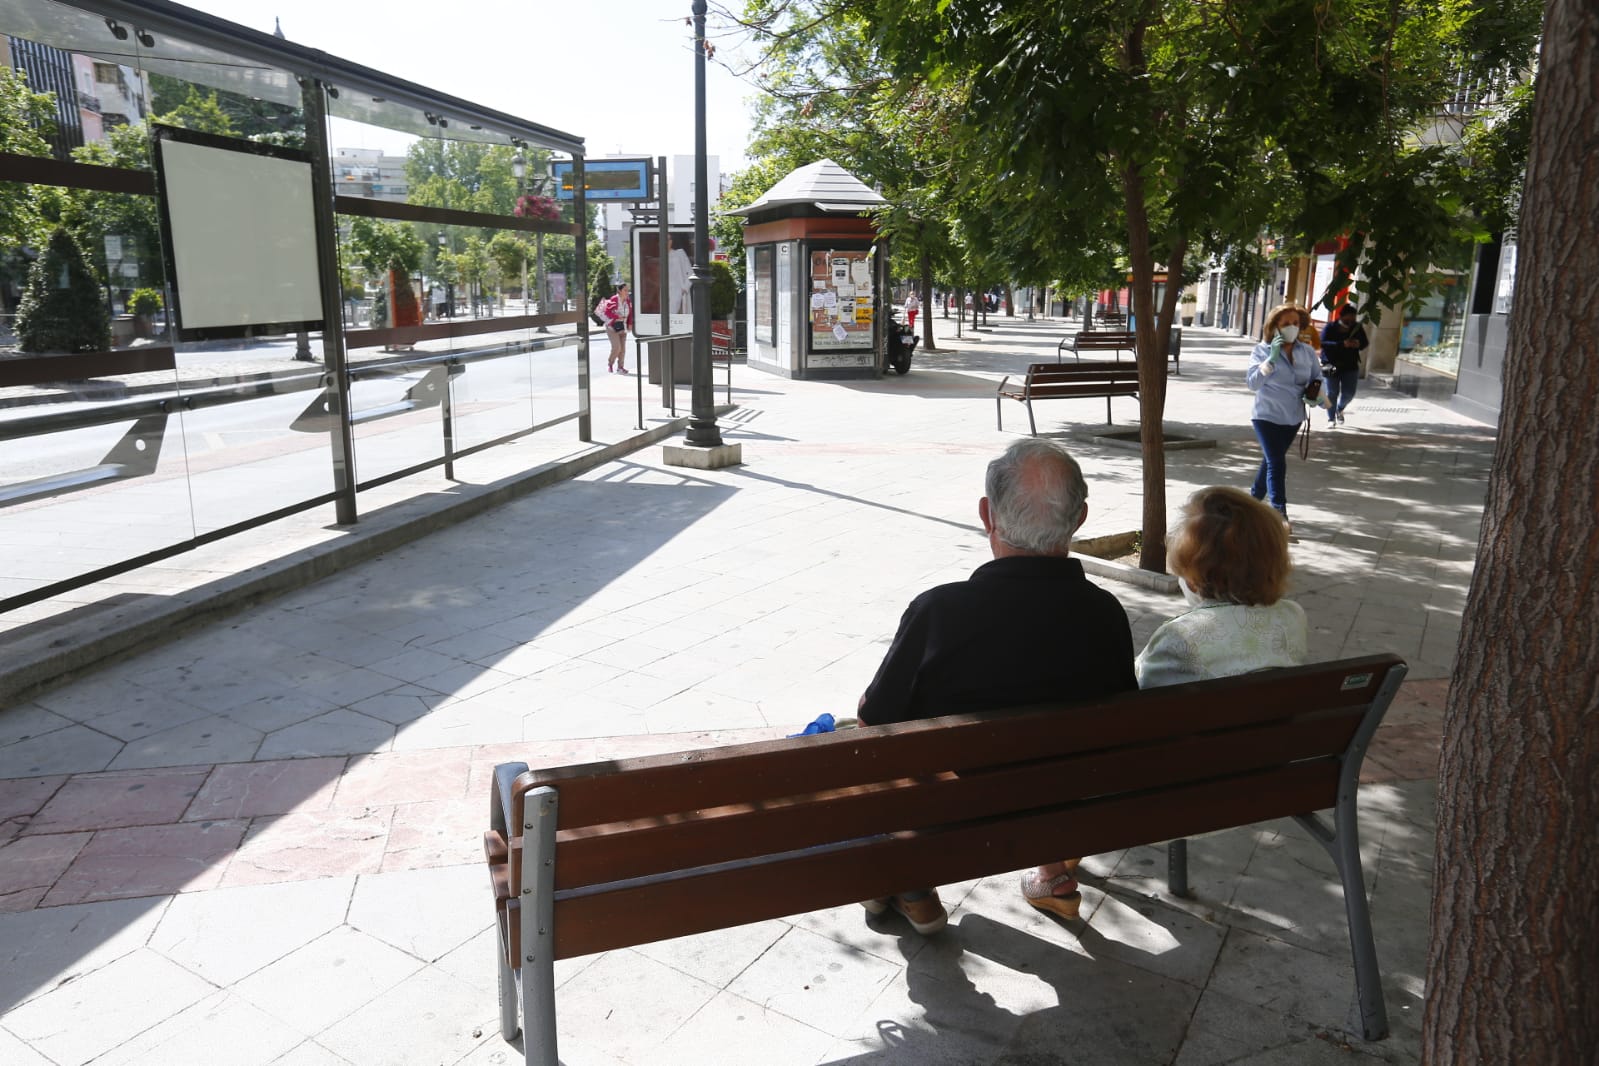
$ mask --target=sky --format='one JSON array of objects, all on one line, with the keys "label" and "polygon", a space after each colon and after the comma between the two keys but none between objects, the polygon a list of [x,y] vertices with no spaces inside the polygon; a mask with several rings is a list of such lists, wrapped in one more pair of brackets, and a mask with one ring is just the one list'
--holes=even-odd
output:
[{"label": "sky", "polygon": [[[424,5],[404,3],[356,4],[343,0],[179,0],[188,6],[267,33],[280,18],[285,38],[455,96],[584,138],[590,158],[611,155],[685,155],[694,152],[694,62],[690,42],[690,0],[462,0]],[[747,100],[755,90],[714,61],[707,64],[707,142],[724,175],[743,167],[751,121]],[[403,144],[380,143],[368,132],[363,143],[334,145],[402,150]]]}]

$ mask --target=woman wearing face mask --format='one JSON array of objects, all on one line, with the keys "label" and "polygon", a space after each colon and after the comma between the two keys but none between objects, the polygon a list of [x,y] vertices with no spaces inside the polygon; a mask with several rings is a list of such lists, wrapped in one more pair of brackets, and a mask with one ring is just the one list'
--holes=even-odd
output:
[{"label": "woman wearing face mask", "polygon": [[1308,655],[1308,631],[1305,613],[1297,603],[1283,598],[1290,569],[1287,530],[1274,512],[1236,488],[1212,487],[1196,491],[1183,508],[1183,519],[1168,548],[1168,567],[1178,578],[1191,610],[1159,626],[1134,663],[1140,689],[1302,664]]},{"label": "woman wearing face mask", "polygon": [[1285,304],[1273,309],[1265,321],[1264,340],[1253,348],[1245,382],[1255,395],[1251,422],[1264,454],[1251,493],[1257,501],[1268,498],[1286,524],[1286,454],[1305,415],[1304,389],[1312,381],[1322,381],[1318,355],[1311,346],[1298,338],[1309,325],[1308,312],[1295,304]]}]

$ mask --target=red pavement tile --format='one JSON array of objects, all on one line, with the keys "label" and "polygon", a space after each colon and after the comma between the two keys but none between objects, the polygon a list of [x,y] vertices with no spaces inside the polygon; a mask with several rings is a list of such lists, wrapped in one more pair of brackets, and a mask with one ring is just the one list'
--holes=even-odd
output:
[{"label": "red pavement tile", "polygon": [[1392,726],[1385,723],[1378,731],[1371,745],[1362,768],[1362,780],[1371,782],[1424,780],[1436,777],[1441,741],[1437,727],[1429,725]]},{"label": "red pavement tile", "polygon": [[32,909],[78,855],[93,834],[77,833],[22,837],[0,847],[0,912]]},{"label": "red pavement tile", "polygon": [[205,766],[179,768],[104,772],[74,776],[49,800],[24,831],[28,835],[137,826],[163,825],[176,822],[192,801],[212,768]]},{"label": "red pavement tile", "polygon": [[286,882],[378,872],[382,863],[393,807],[376,807],[372,808],[305,812],[256,820],[222,878],[222,887]]},{"label": "red pavement tile", "polygon": [[251,818],[327,808],[348,759],[340,757],[277,760],[249,763],[224,764],[216,766],[183,817],[184,822],[220,818]]},{"label": "red pavement tile", "polygon": [[1441,731],[1449,684],[1449,679],[1428,679],[1403,682],[1384,719],[1385,725],[1406,726],[1432,724]]},{"label": "red pavement tile", "polygon": [[21,834],[32,818],[68,778],[64,776],[0,780],[0,845]]},{"label": "red pavement tile", "polygon": [[482,859],[482,833],[487,829],[486,794],[455,800],[406,804],[396,807],[380,872],[430,868],[468,863]]},{"label": "red pavement tile", "polygon": [[339,783],[332,806],[343,808],[454,800],[466,797],[470,772],[471,748],[447,748],[434,750],[377,754],[353,759]]},{"label": "red pavement tile", "polygon": [[113,829],[97,832],[42,900],[43,907],[167,894],[215,887],[248,825],[245,821],[237,820]]}]

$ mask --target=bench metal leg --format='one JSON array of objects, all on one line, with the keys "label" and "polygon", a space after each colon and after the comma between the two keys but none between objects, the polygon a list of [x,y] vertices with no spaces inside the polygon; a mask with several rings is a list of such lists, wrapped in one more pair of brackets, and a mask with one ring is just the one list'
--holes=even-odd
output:
[{"label": "bench metal leg", "polygon": [[1169,841],[1167,845],[1168,867],[1168,891],[1171,896],[1190,899],[1192,894],[1188,883],[1187,868],[1187,838]]},{"label": "bench metal leg", "polygon": [[1030,432],[1032,436],[1037,437],[1036,423],[1034,418],[1034,414],[1030,399],[1026,401],[1025,400],[1029,418]]},{"label": "bench metal leg", "polygon": [[1003,432],[1002,407],[1002,398],[996,396],[996,421],[998,431]]},{"label": "bench metal leg", "polygon": [[1107,425],[1113,424],[1111,408],[1111,399],[1108,395],[1106,398],[1107,406]]},{"label": "bench metal leg", "polygon": [[1341,798],[1335,812],[1335,828],[1330,828],[1316,815],[1294,816],[1325,848],[1337,867],[1341,879],[1355,971],[1357,1017],[1352,1018],[1354,1027],[1365,1040],[1372,1041],[1387,1037],[1389,1030],[1359,850],[1358,825],[1353,803],[1345,804]]},{"label": "bench metal leg", "polygon": [[558,801],[556,790],[547,786],[531,790],[526,794],[522,830],[524,853],[519,899],[521,904],[521,935],[522,1007],[524,1023],[524,1049],[526,1066],[558,1066],[553,964],[553,883]]},{"label": "bench metal leg", "polygon": [[[509,923],[502,917],[499,921],[498,986],[501,1016],[501,1035],[507,1041],[514,1041],[519,1032],[518,995],[515,972],[509,964],[509,951],[517,947],[508,943]],[[508,844],[514,834],[510,831],[511,801],[515,779],[529,768],[526,763],[506,763],[496,766],[492,791],[490,817],[491,826]]]}]

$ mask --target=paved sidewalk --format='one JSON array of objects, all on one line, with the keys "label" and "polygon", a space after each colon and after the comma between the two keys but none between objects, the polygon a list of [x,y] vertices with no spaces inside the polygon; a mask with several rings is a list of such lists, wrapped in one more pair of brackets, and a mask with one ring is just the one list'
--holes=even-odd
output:
[{"label": "paved sidewalk", "polygon": [[[491,904],[478,850],[492,765],[511,758],[553,764],[784,735],[824,710],[849,713],[910,597],[933,583],[965,577],[987,554],[975,514],[983,467],[1013,436],[994,429],[994,384],[1050,353],[1067,324],[995,319],[945,352],[919,352],[909,376],[866,383],[791,382],[737,367],[729,437],[743,444],[746,466],[708,473],[665,468],[651,446],[0,711],[0,1063],[485,1064],[519,1059],[497,1035]],[[1416,1061],[1432,861],[1434,770],[1443,696],[1472,566],[1493,429],[1384,388],[1366,388],[1340,430],[1315,429],[1310,460],[1291,466],[1296,596],[1311,617],[1315,658],[1394,650],[1412,663],[1412,677],[1367,760],[1363,849],[1394,1037],[1368,1046],[1344,1035],[1353,979],[1338,883],[1321,849],[1289,823],[1201,837],[1192,847],[1194,901],[1171,901],[1159,890],[1160,848],[1093,857],[1085,863],[1085,924],[1061,925],[1021,905],[1011,875],[946,888],[953,927],[931,940],[849,907],[572,961],[558,967],[561,1044],[565,1063],[1096,1063],[1263,1064]],[[1257,460],[1241,378],[1246,342],[1214,331],[1189,329],[1168,400],[1169,427],[1217,439],[1217,448],[1168,453],[1169,507],[1205,483],[1247,484]],[[1040,430],[1066,438],[1090,481],[1088,536],[1136,529],[1141,509],[1138,453],[1099,440],[1103,401],[1040,403]],[[1125,603],[1140,644],[1182,601],[1132,584],[1099,579]],[[242,567],[318,540],[311,520],[249,544]],[[112,615],[79,609],[54,620],[60,640],[84,639]],[[599,375],[595,410],[621,412],[632,380]],[[1120,428],[1135,424],[1135,400],[1113,401]],[[1009,430],[1025,427],[1025,411],[1010,403]]]}]

